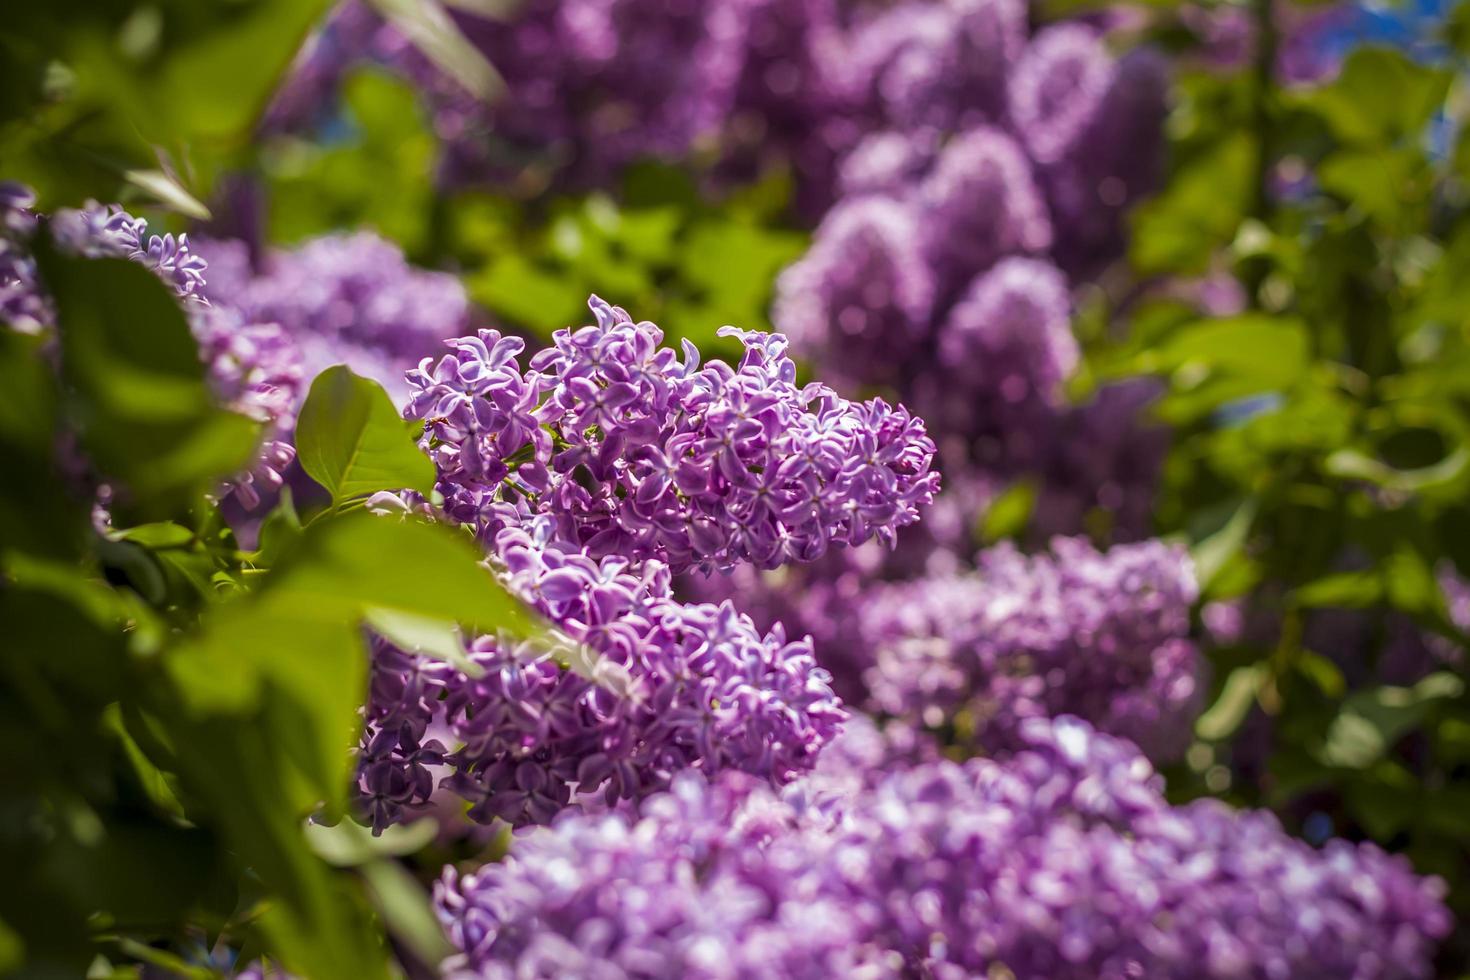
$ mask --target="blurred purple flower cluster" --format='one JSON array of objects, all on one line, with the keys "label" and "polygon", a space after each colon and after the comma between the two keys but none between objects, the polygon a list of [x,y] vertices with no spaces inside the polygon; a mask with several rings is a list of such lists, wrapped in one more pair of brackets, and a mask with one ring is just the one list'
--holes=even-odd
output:
[{"label": "blurred purple flower cluster", "polygon": [[[1165,80],[1160,60],[1143,50],[1115,60],[1094,28],[1073,22],[1050,26],[1027,38],[1021,5],[938,3],[904,6],[872,21],[869,61],[858,59],[855,73],[872,81],[864,136],[839,163],[839,201],[823,220],[807,255],[783,274],[776,289],[775,324],[841,389],[891,388],[927,420],[939,446],[942,468],[969,490],[972,513],[1016,480],[1044,475],[1049,499],[1035,509],[1033,524],[1039,533],[1076,533],[1089,512],[1111,513],[1115,520],[1107,535],[1125,541],[1147,533],[1147,508],[1115,508],[1118,499],[1147,496],[1164,446],[1134,418],[1148,392],[1103,390],[1086,405],[1069,406],[1062,390],[1080,358],[1070,327],[1073,284],[1098,272],[1122,250],[1122,211],[1156,184],[1161,160]],[[995,74],[987,87],[974,80],[946,103],[929,74],[950,61],[937,51],[966,44],[992,52]],[[1077,441],[1078,429],[1119,433],[1106,440]],[[932,113],[901,110],[910,103],[930,106]],[[925,15],[946,27],[927,29]]]},{"label": "blurred purple flower cluster", "polygon": [[[764,635],[730,604],[684,604],[672,599],[668,567],[652,560],[633,565],[621,558],[593,559],[555,539],[556,522],[546,517],[500,532],[494,550],[508,586],[559,628],[567,660],[584,665],[580,673],[560,663],[545,638],[517,643],[483,636],[469,646],[479,677],[407,654],[379,640],[375,645],[372,684],[360,762],[359,793],[378,830],[427,801],[435,787],[430,766],[450,765],[442,785],[471,802],[470,817],[481,822],[546,823],[572,803],[574,794],[600,794],[608,806],[665,788],[675,774],[690,768],[709,775],[731,768],[779,785],[809,769],[846,716],[813,658],[809,641],[789,642],[779,626]],[[458,746],[451,753],[436,735]]]},{"label": "blurred purple flower cluster", "polygon": [[745,346],[738,368],[717,361],[701,365],[697,351],[686,342],[682,355],[663,345],[661,330],[593,297],[594,325],[556,332],[552,346],[531,359],[527,373],[517,363],[524,342],[492,331],[450,342],[454,352],[411,371],[408,416],[426,421],[424,444],[437,465],[446,514],[476,528],[484,542],[535,515],[552,515],[558,538],[596,558],[612,555],[661,561],[676,571],[726,568],[743,561],[765,568],[818,558],[834,545],[855,546],[874,538],[891,545],[898,529],[914,522],[937,488],[938,476],[930,469],[934,450],[921,421],[879,399],[850,403],[819,383],[798,387],[784,336],[724,328]]},{"label": "blurred purple flower cluster", "polygon": [[685,775],[634,814],[570,815],[517,841],[508,860],[466,873],[447,868],[436,892],[437,910],[458,953],[444,965],[450,976],[822,977],[894,975],[1056,977],[1429,977],[1433,941],[1450,930],[1441,882],[1416,878],[1405,861],[1370,846],[1334,841],[1320,852],[1288,836],[1270,815],[1237,813],[1212,800],[1171,808],[1149,764],[1130,744],[1095,732],[1079,719],[1031,720],[1020,729],[1021,749],[1008,759],[900,764],[834,791],[833,773],[819,773],[778,792],[744,781]]},{"label": "blurred purple flower cluster", "polygon": [[[114,205],[104,206],[91,201],[84,209],[60,209],[48,219],[48,229],[60,249],[82,257],[131,259],[154,272],[178,297],[200,349],[214,394],[227,406],[263,424],[263,441],[253,464],[226,485],[246,508],[259,504],[262,489],[269,493],[280,486],[283,472],[295,456],[289,439],[303,382],[300,350],[276,323],[244,316],[232,308],[213,305],[205,297],[205,273],[210,265],[184,234],[149,235],[147,222]],[[39,279],[29,243],[43,218],[33,210],[34,195],[20,184],[0,183],[0,322],[20,332],[41,333],[54,323],[55,311]]]},{"label": "blurred purple flower cluster", "polygon": [[[342,3],[307,45],[266,118],[269,129],[300,128],[320,121],[346,68],[366,61],[388,66],[414,81],[428,101],[443,150],[441,177],[452,182],[606,187],[624,165],[643,157],[707,159],[724,179],[743,179],[777,164],[791,167],[803,213],[820,214],[837,198],[843,161],[869,134],[886,130],[933,151],[945,135],[986,124],[1035,131],[1058,175],[1107,183],[1089,193],[1093,203],[1114,216],[1137,165],[1142,146],[1114,146],[1105,127],[1127,123],[1130,61],[1116,67],[1090,36],[1071,45],[1045,32],[1029,44],[1026,7],[1017,0],[914,0],[894,6],[813,0],[527,0],[506,17],[452,10],[456,27],[493,65],[506,90],[489,104],[472,97],[410,43],[404,31],[357,0]],[[1077,234],[1084,251],[1114,230],[1079,211]]]},{"label": "blurred purple flower cluster", "polygon": [[383,385],[400,406],[409,394],[404,373],[448,339],[464,334],[471,322],[470,305],[463,286],[454,275],[412,267],[396,245],[368,231],[311,238],[295,248],[269,251],[255,270],[246,244],[238,240],[203,241],[195,244],[211,259],[207,294],[214,304],[235,308],[247,321],[279,324],[299,348],[306,382],[329,366],[345,363],[350,369]]},{"label": "blurred purple flower cluster", "polygon": [[1129,738],[1156,762],[1178,758],[1187,746],[1203,694],[1202,661],[1189,635],[1190,610],[1198,595],[1191,562],[1182,549],[1155,542],[1118,546],[1101,554],[1082,539],[1057,538],[1048,554],[1027,557],[1008,544],[980,553],[978,571],[875,586],[862,595],[857,641],[872,663],[864,675],[876,710],[931,727],[955,725],[959,739],[990,753],[1013,747],[1027,719],[1068,713],[1082,717],[1101,732]]}]

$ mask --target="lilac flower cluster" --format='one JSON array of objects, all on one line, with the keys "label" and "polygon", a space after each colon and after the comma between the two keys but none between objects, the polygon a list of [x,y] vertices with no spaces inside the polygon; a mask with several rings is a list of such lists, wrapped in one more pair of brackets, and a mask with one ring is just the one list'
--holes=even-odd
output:
[{"label": "lilac flower cluster", "polygon": [[780,794],[741,782],[682,776],[667,795],[646,801],[639,814],[570,815],[519,840],[507,861],[464,874],[448,868],[435,892],[438,913],[457,952],[444,966],[449,976],[829,977],[891,975],[1057,977],[1429,977],[1434,942],[1450,930],[1441,881],[1416,878],[1405,861],[1370,846],[1331,841],[1321,852],[1288,836],[1268,814],[1238,813],[1212,800],[1171,808],[1149,764],[1129,744],[1095,732],[1079,719],[1027,722],[1021,751],[1006,761],[926,762],[870,774],[835,794],[811,794],[801,780]]},{"label": "lilac flower cluster", "polygon": [[[243,316],[234,309],[211,304],[204,296],[206,261],[184,234],[149,235],[147,222],[114,205],[104,206],[92,202],[82,209],[61,209],[49,219],[49,230],[60,248],[79,256],[129,259],[150,269],[177,294],[198,343],[213,392],[225,405],[263,424],[264,439],[251,466],[226,486],[243,505],[250,508],[281,485],[284,471],[294,457],[294,448],[286,438],[292,427],[303,380],[300,351],[278,324]],[[0,183],[0,319],[12,329],[39,333],[54,323],[54,307],[40,283],[28,243],[41,219],[32,209],[35,197],[21,185]]]},{"label": "lilac flower cluster", "polygon": [[784,336],[723,328],[746,349],[737,369],[718,361],[701,365],[697,351],[686,342],[682,356],[662,344],[661,330],[593,297],[594,326],[556,332],[552,347],[537,354],[524,374],[517,361],[523,342],[491,331],[449,342],[454,352],[411,371],[407,416],[427,422],[423,443],[436,463],[447,515],[477,528],[483,541],[537,513],[555,518],[558,538],[596,558],[616,554],[636,560],[656,559],[677,570],[725,568],[741,561],[771,569],[788,561],[814,561],[833,545],[857,545],[873,538],[890,543],[932,498],[939,478],[930,469],[934,448],[920,420],[880,399],[850,403],[819,383],[798,387]]},{"label": "lilac flower cluster", "polygon": [[[187,235],[149,235],[146,220],[136,218],[115,205],[105,206],[90,201],[84,209],[61,209],[49,220],[49,230],[62,249],[80,256],[130,259],[152,270],[182,298],[198,295],[204,281],[205,260],[190,247]],[[54,310],[40,283],[29,243],[41,219],[34,209],[36,198],[30,188],[13,182],[0,182],[0,316],[8,327],[32,334],[54,323]]]},{"label": "lilac flower cluster", "polygon": [[480,670],[476,677],[377,642],[360,761],[359,795],[378,830],[428,800],[434,788],[432,766],[449,765],[442,785],[469,801],[472,819],[543,824],[574,802],[573,794],[599,794],[608,805],[664,789],[676,772],[738,770],[778,785],[811,768],[820,747],[832,739],[846,714],[830,690],[826,673],[815,665],[809,641],[788,642],[779,626],[763,635],[730,604],[682,604],[671,597],[668,568],[652,560],[633,566],[619,557],[597,561],[554,540],[554,521],[542,516],[526,530],[506,528],[494,544],[508,586],[557,626],[568,642],[584,652],[573,657],[595,664],[596,681],[556,661],[542,641],[516,643],[484,636],[470,644],[470,658]]},{"label": "lilac flower cluster", "polygon": [[1187,746],[1203,692],[1201,657],[1188,638],[1190,609],[1198,594],[1191,565],[1184,550],[1157,542],[1121,546],[1099,553],[1082,539],[1054,539],[1049,554],[1027,557],[1006,544],[981,553],[977,572],[874,587],[864,594],[860,633],[873,664],[865,675],[875,705],[884,712],[931,726],[955,724],[986,752],[1011,748],[1027,718],[1078,714],[1101,731],[1131,739],[1155,760],[1177,758]]},{"label": "lilac flower cluster", "polygon": [[441,966],[445,977],[511,978],[520,976],[765,977],[859,976],[862,931],[838,894],[823,894],[822,879],[811,864],[816,853],[795,826],[792,811],[768,794],[725,782],[711,785],[688,773],[667,794],[648,801],[636,823],[621,814],[564,818],[553,827],[519,839],[509,860],[466,873],[447,868],[435,892],[437,912],[457,953]]},{"label": "lilac flower cluster", "polygon": [[203,242],[212,264],[208,294],[213,303],[233,307],[248,321],[279,324],[298,347],[306,381],[328,367],[343,363],[359,374],[381,383],[400,405],[408,393],[403,374],[421,358],[435,351],[442,341],[463,334],[470,323],[469,300],[459,280],[451,275],[410,266],[399,247],[370,232],[324,235],[289,250],[275,250],[264,256],[259,273],[254,271],[246,244],[232,240]]}]

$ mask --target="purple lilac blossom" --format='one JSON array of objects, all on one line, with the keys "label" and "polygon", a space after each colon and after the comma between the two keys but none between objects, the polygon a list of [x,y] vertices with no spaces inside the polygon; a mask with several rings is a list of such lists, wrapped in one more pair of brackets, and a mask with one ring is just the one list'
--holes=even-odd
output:
[{"label": "purple lilac blossom", "polygon": [[448,867],[435,890],[436,910],[457,953],[441,967],[445,977],[509,978],[531,976],[637,977],[752,977],[815,978],[861,975],[861,927],[838,894],[827,894],[818,868],[812,865],[821,838],[803,833],[794,810],[767,792],[727,780],[713,785],[687,773],[665,794],[647,802],[639,820],[617,814],[571,817],[517,840],[507,861],[462,874]]},{"label": "purple lilac blossom", "polygon": [[92,200],[82,209],[61,209],[51,220],[50,229],[60,247],[75,254],[90,257],[113,257],[130,259],[152,270],[181,297],[196,294],[204,284],[204,271],[208,263],[190,248],[187,234],[149,235],[146,220],[132,216],[116,205],[103,206]]},{"label": "purple lilac blossom", "polygon": [[[871,664],[871,657],[864,643],[855,611],[864,602],[864,594],[885,566],[883,551],[871,544],[857,548],[833,549],[817,561],[763,572],[749,565],[739,565],[725,572],[706,575],[695,571],[681,578],[680,593],[697,602],[733,602],[763,630],[781,626],[789,635],[809,637],[818,663],[830,673],[834,690],[847,703],[862,705],[868,700],[863,673]],[[921,532],[923,522],[909,533]]]},{"label": "purple lilac blossom", "polygon": [[975,276],[1006,255],[1043,253],[1053,244],[1052,222],[1026,156],[1014,139],[996,128],[979,128],[954,137],[944,148],[931,171],[915,189],[918,217],[922,231],[921,250],[940,286],[940,295],[952,301]]},{"label": "purple lilac blossom", "polygon": [[691,344],[680,354],[662,344],[661,330],[593,297],[594,326],[557,331],[552,346],[533,357],[525,374],[516,362],[524,343],[491,330],[448,343],[454,352],[411,371],[408,417],[427,421],[423,443],[437,465],[446,514],[474,527],[487,543],[501,529],[542,513],[555,517],[559,538],[597,558],[612,554],[663,561],[677,571],[724,568],[744,560],[765,568],[818,558],[832,545],[857,545],[873,538],[891,545],[899,528],[912,523],[937,490],[938,476],[930,469],[934,448],[920,420],[880,399],[850,403],[819,383],[798,387],[784,336],[722,328],[746,348],[736,369],[718,361],[703,365]]},{"label": "purple lilac blossom", "polygon": [[1151,767],[1129,744],[1097,733],[1078,719],[1028,722],[1019,752],[1004,761],[926,762],[841,782],[820,773],[775,795],[765,787],[686,774],[634,814],[569,815],[516,841],[508,860],[465,873],[448,868],[435,891],[436,909],[457,952],[444,966],[449,976],[636,975],[648,977],[1011,976],[1022,978],[1428,977],[1435,942],[1450,930],[1442,881],[1416,878],[1405,861],[1369,845],[1332,841],[1321,851],[1288,836],[1270,814],[1237,812],[1212,800],[1171,808]]},{"label": "purple lilac blossom", "polygon": [[277,323],[251,321],[232,308],[198,303],[190,309],[190,324],[207,367],[210,384],[216,395],[235,410],[263,424],[264,440],[251,467],[231,480],[235,499],[248,511],[279,491],[296,451],[289,437],[293,430],[298,401],[304,389],[301,351]]},{"label": "purple lilac blossom", "polygon": [[1057,538],[1048,553],[1027,558],[1007,543],[980,554],[975,572],[876,586],[864,593],[860,631],[875,665],[865,674],[875,703],[882,712],[929,726],[957,725],[961,739],[988,753],[1012,748],[1026,719],[1074,714],[1107,733],[1132,739],[1154,760],[1174,759],[1187,747],[1202,693],[1202,660],[1189,638],[1190,608],[1199,594],[1186,552],[1158,542],[1119,546],[1101,553],[1081,539]]},{"label": "purple lilac blossom", "polygon": [[1054,164],[1069,154],[1080,143],[1113,82],[1116,66],[1094,29],[1081,24],[1065,23],[1045,28],[1032,38],[1009,80],[1007,96],[1010,118],[1032,158],[1039,166]]},{"label": "purple lilac blossom", "polygon": [[915,380],[915,399],[929,423],[948,438],[942,448],[951,462],[965,461],[983,473],[1006,477],[1037,468],[1052,440],[1058,417],[1066,409],[1061,386],[1078,364],[1079,350],[1071,329],[1071,299],[1063,273],[1044,260],[1010,256],[976,279],[948,315],[938,335],[938,367]]},{"label": "purple lilac blossom", "polygon": [[[834,737],[846,714],[813,658],[809,641],[788,642],[779,625],[764,635],[730,604],[683,604],[672,598],[668,568],[653,560],[632,567],[622,558],[591,559],[552,540],[554,521],[543,516],[527,530],[503,530],[494,546],[510,587],[594,658],[605,680],[601,684],[558,664],[538,642],[512,643],[496,637],[479,637],[470,644],[470,658],[484,673],[476,678],[377,641],[360,760],[359,795],[377,830],[428,801],[433,791],[432,766],[450,765],[444,785],[472,803],[468,815],[482,823],[498,818],[515,825],[546,822],[573,803],[574,794],[600,794],[608,805],[662,790],[676,773],[691,768],[710,775],[730,768],[779,785],[812,767],[819,749]],[[451,753],[439,736],[442,732],[456,746]]]},{"label": "purple lilac blossom", "polygon": [[1163,126],[1166,114],[1167,66],[1161,55],[1142,48],[1120,59],[1110,74],[1110,84],[1087,119],[1080,134],[1058,156],[1039,166],[1039,174],[1057,230],[1052,258],[1075,279],[1091,276],[1121,255],[1125,241],[1123,215],[1132,204],[1158,187],[1162,177]]},{"label": "purple lilac blossom", "polygon": [[839,79],[847,51],[846,32],[839,0],[755,0],[748,5],[746,45],[732,112],[721,132],[720,160],[716,173],[724,184],[750,181],[768,170],[789,166],[794,179],[794,208],[801,216],[817,218],[833,204],[836,163],[861,135],[862,125]]},{"label": "purple lilac blossom", "polygon": [[940,363],[953,372],[976,368],[998,376],[992,387],[1004,398],[1016,402],[1033,397],[1055,403],[1061,383],[1069,377],[1079,361],[1078,345],[1070,330],[1070,300],[1065,279],[1057,269],[1045,261],[1018,257],[1006,259],[975,280],[970,289],[951,312],[939,335]]},{"label": "purple lilac blossom", "polygon": [[0,182],[0,324],[22,333],[39,333],[49,321],[48,303],[40,287],[37,269],[27,243],[34,233],[38,218],[34,210],[36,199],[30,187],[12,182]]},{"label": "purple lilac blossom", "polygon": [[796,352],[819,363],[825,375],[852,388],[865,383],[892,383],[902,379],[925,348],[934,293],[934,276],[914,247],[922,229],[911,207],[886,197],[865,197],[841,204],[826,216],[804,258],[783,272],[777,283],[773,314],[775,326],[789,336]]},{"label": "purple lilac blossom", "polygon": [[899,198],[929,170],[937,153],[937,140],[927,139],[896,130],[886,130],[867,135],[841,162],[838,174],[838,190],[846,200],[869,194],[882,194]]}]

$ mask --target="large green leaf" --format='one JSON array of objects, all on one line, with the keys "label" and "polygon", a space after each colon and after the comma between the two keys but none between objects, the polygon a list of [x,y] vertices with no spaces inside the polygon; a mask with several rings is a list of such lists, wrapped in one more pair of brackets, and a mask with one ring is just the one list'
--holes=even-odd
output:
[{"label": "large green leaf", "polygon": [[91,464],[131,492],[128,498],[140,517],[168,516],[200,490],[244,467],[258,442],[258,424],[219,406],[210,390],[198,347],[178,301],[155,275],[136,263],[117,259],[77,259],[58,253],[43,241],[36,250],[43,274],[56,302],[66,393],[65,408]]},{"label": "large green leaf", "polygon": [[1441,105],[1452,76],[1447,72],[1414,62],[1400,52],[1384,47],[1362,47],[1348,56],[1338,77],[1328,85],[1299,94],[1294,102],[1320,114],[1340,139],[1350,144],[1377,147],[1404,139],[1416,140]]},{"label": "large green leaf", "polygon": [[433,463],[416,447],[414,426],[402,419],[380,384],[357,375],[342,365],[323,371],[314,381],[298,420],[296,434],[298,458],[308,474],[329,491],[335,506],[380,491],[415,490],[427,497],[433,493],[435,478]]}]

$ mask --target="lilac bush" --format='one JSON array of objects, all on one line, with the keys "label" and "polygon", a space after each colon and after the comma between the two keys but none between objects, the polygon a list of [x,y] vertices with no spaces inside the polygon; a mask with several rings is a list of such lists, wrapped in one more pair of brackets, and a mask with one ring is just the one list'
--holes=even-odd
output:
[{"label": "lilac bush", "polygon": [[939,479],[930,469],[934,448],[920,420],[880,399],[852,403],[818,382],[800,387],[782,335],[723,329],[746,349],[737,368],[717,361],[701,365],[697,351],[686,343],[682,355],[663,345],[661,330],[593,297],[594,326],[559,331],[524,373],[517,360],[524,342],[492,330],[450,342],[454,353],[425,361],[409,375],[408,417],[426,421],[424,445],[437,465],[446,514],[475,528],[483,541],[538,514],[554,518],[558,538],[596,558],[617,554],[638,561],[655,558],[677,571],[724,568],[743,561],[770,569],[788,561],[813,561],[833,545],[857,545],[874,538],[887,543],[932,499]]}]

